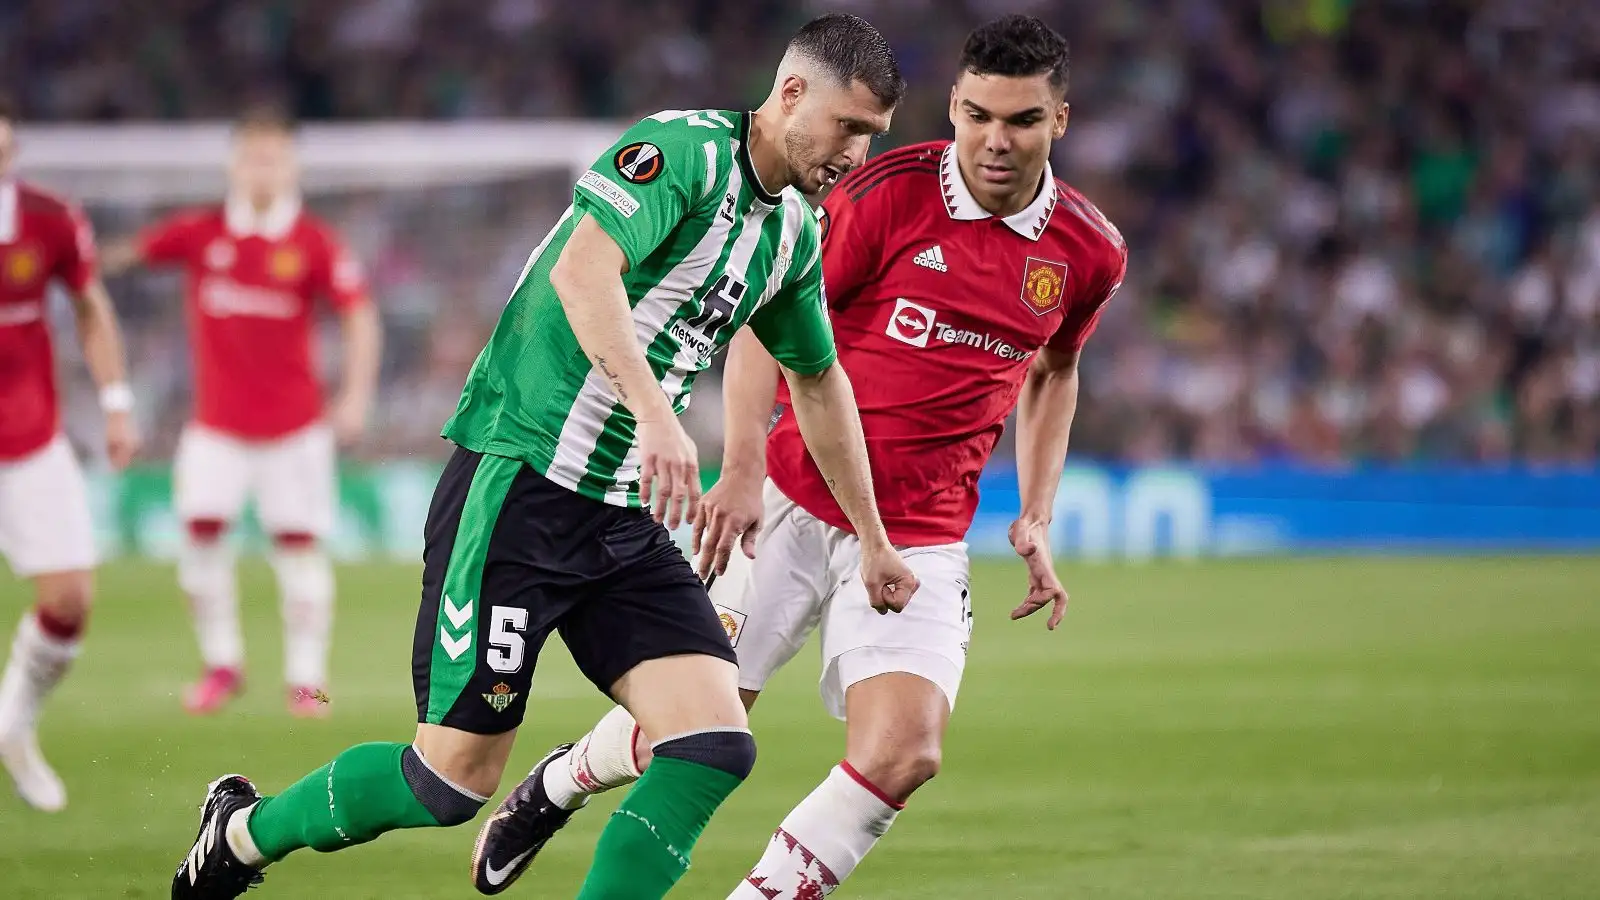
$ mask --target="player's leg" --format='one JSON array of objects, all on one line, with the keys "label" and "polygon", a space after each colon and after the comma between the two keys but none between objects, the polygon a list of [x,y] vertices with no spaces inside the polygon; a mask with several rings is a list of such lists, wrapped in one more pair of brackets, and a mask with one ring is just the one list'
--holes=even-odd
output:
[{"label": "player's leg", "polygon": [[63,808],[67,797],[61,781],[45,760],[37,742],[36,724],[45,700],[65,676],[78,652],[89,614],[96,552],[86,487],[81,471],[65,440],[59,438],[34,457],[0,468],[0,555],[6,556],[15,574],[32,579],[37,604],[19,622],[0,683],[0,758],[24,800],[40,810],[53,811]]},{"label": "player's leg", "polygon": [[174,503],[185,529],[178,560],[178,581],[189,602],[204,669],[202,676],[185,694],[185,708],[194,713],[207,714],[219,710],[242,690],[244,647],[239,618],[234,551],[227,541],[229,526],[238,519],[246,498],[250,472],[249,450],[243,443],[193,423],[182,433],[174,462]]},{"label": "player's leg", "polygon": [[915,599],[900,615],[881,616],[872,610],[859,579],[853,576],[831,599],[823,616],[824,675],[821,689],[830,712],[847,719],[847,757],[783,821],[760,860],[728,900],[804,900],[832,893],[887,831],[911,794],[937,773],[945,730],[960,682],[970,630],[966,556],[962,545],[913,549],[904,556],[921,584]]},{"label": "player's leg", "polygon": [[666,895],[687,869],[693,847],[717,808],[748,776],[755,763],[756,748],[738,692],[738,664],[726,630],[690,564],[665,531],[639,511],[618,511],[616,526],[606,531],[606,548],[620,564],[603,595],[573,609],[560,623],[560,631],[581,671],[629,710],[651,742],[654,759],[604,828],[578,900],[655,900]]},{"label": "player's leg", "polygon": [[[547,534],[528,534],[526,512],[541,499],[520,497],[517,475],[526,468],[516,461],[457,450],[441,477],[426,524],[422,597],[413,647],[413,673],[420,725],[411,744],[378,742],[354,746],[274,796],[261,799],[244,779],[225,779],[214,787],[196,848],[209,848],[178,869],[174,897],[236,897],[266,865],[307,846],[325,852],[359,844],[395,829],[459,825],[471,819],[497,786],[525,707],[535,658],[552,621],[566,607],[543,604],[556,590],[531,590],[528,555],[548,546]],[[594,537],[571,522],[553,521],[549,528],[568,530],[574,543]],[[508,620],[515,628],[516,646],[507,648],[501,631]],[[206,845],[207,830],[226,835],[219,848]],[[210,889],[208,878],[223,886]]]},{"label": "player's leg", "polygon": [[330,429],[320,423],[259,449],[254,483],[257,511],[272,541],[270,560],[278,583],[284,626],[285,674],[290,711],[297,716],[314,717],[326,714],[327,674],[333,619],[335,584],[332,565],[321,543],[333,528],[337,496],[335,443]]},{"label": "player's leg", "polygon": [[[814,561],[827,558],[826,528],[769,486],[763,529],[754,564],[736,552],[726,573],[714,579],[709,587],[713,611],[739,658],[740,703],[748,710],[768,677],[797,651],[816,624],[829,577]],[[551,751],[510,795],[484,827],[475,850],[475,881],[480,891],[497,894],[522,873],[547,842],[593,794],[637,782],[652,756],[651,740],[624,706],[616,706],[576,744],[564,744]],[[752,609],[759,599],[770,606]]]}]

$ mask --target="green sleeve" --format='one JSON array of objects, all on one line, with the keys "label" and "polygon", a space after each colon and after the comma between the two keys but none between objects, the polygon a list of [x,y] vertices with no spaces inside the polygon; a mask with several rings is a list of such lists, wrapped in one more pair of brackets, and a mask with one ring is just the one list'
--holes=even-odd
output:
[{"label": "green sleeve", "polygon": [[825,370],[836,361],[836,353],[827,306],[816,227],[813,222],[808,224],[810,259],[797,275],[777,292],[771,301],[760,308],[750,317],[749,324],[754,334],[782,366],[801,375],[813,375]]},{"label": "green sleeve", "polygon": [[574,189],[574,208],[595,220],[622,249],[631,268],[636,267],[662,243],[712,187],[707,180],[716,176],[703,144],[711,135],[685,126],[681,121],[664,117],[643,119],[631,128],[580,177]]}]

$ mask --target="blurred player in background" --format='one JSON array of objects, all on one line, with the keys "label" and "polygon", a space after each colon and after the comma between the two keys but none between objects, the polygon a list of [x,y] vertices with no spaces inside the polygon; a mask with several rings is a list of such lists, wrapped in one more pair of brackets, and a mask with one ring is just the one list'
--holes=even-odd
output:
[{"label": "blurred player in background", "polygon": [[[860,590],[885,608],[915,601],[916,579],[893,548],[878,517],[853,390],[838,363],[826,315],[818,225],[805,197],[863,162],[872,135],[886,130],[905,86],[886,40],[859,17],[830,14],[805,25],[790,42],[767,101],[754,112],[709,109],[662,111],[635,124],[576,181],[572,203],[531,255],[443,433],[457,445],[439,481],[428,517],[412,668],[418,720],[412,743],[372,742],[351,747],[274,796],[264,797],[242,776],[225,776],[209,786],[196,841],[174,875],[173,900],[226,900],[263,879],[260,869],[298,850],[338,851],[400,828],[457,826],[471,820],[496,791],[524,715],[542,645],[557,630],[577,665],[598,688],[636,713],[657,761],[602,830],[579,900],[659,900],[681,879],[702,829],[753,768],[756,750],[737,691],[736,657],[702,583],[667,531],[692,516],[700,496],[696,448],[677,419],[714,356],[746,322],[791,385],[795,414],[840,506],[861,535]],[[525,819],[535,813],[515,791],[490,818],[473,854],[473,875],[480,888],[498,892],[521,872]]]},{"label": "blurred player in background", "polygon": [[42,702],[63,677],[78,653],[91,602],[96,551],[85,478],[61,429],[58,393],[46,306],[50,282],[65,285],[76,315],[78,335],[106,417],[106,450],[112,466],[124,467],[139,447],[121,337],[111,301],[97,274],[93,233],[82,212],[64,200],[12,178],[9,170],[16,146],[14,106],[0,96],[0,552],[16,575],[33,580],[37,604],[19,625],[0,684],[0,758],[24,800],[40,810],[59,811],[67,801],[62,782],[44,760],[37,743],[36,722]]},{"label": "blurred player in background", "polygon": [[[857,386],[881,514],[921,587],[899,616],[880,617],[850,574],[859,561],[858,545],[788,413],[766,434],[775,401],[790,403],[771,358],[746,333],[735,337],[725,373],[726,449],[721,480],[704,498],[694,537],[702,574],[723,573],[738,535],[754,562],[717,577],[710,590],[739,656],[741,695],[751,706],[770,675],[792,657],[820,623],[824,668],[821,689],[828,711],[847,721],[846,759],[785,819],[759,862],[729,900],[810,900],[832,892],[887,830],[911,794],[939,769],[943,739],[964,668],[972,618],[965,536],[978,502],[976,483],[1013,409],[1018,412],[1017,452],[1022,509],[1009,538],[1027,567],[1029,592],[1012,619],[1052,606],[1050,629],[1060,622],[1068,598],[1052,566],[1047,532],[1076,404],[1078,354],[1126,272],[1123,238],[1089,201],[1053,176],[1047,159],[1067,127],[1067,43],[1038,19],[1010,15],[975,30],[966,42],[949,108],[956,141],[907,146],[884,154],[834,187],[822,208],[825,279],[841,361]],[[650,756],[627,713],[619,708],[522,786],[542,812],[518,849],[533,853],[593,793],[636,780]]]},{"label": "blurred player in background", "polygon": [[[185,695],[185,708],[200,715],[217,711],[242,690],[244,656],[232,551],[225,538],[250,498],[272,543],[271,560],[282,600],[289,707],[297,716],[323,715],[334,598],[333,569],[320,543],[333,526],[337,503],[335,441],[346,446],[358,438],[368,417],[379,367],[380,325],[359,264],[330,227],[302,208],[292,125],[271,110],[254,110],[235,125],[226,202],[175,214],[106,252],[108,272],[135,264],[182,267],[186,275],[186,306],[194,355],[195,409],[175,454],[175,502],[187,534],[178,562],[180,584],[190,601],[205,671]],[[343,385],[330,407],[325,404],[314,361],[314,323],[318,301],[329,301],[340,317],[343,335]]]}]

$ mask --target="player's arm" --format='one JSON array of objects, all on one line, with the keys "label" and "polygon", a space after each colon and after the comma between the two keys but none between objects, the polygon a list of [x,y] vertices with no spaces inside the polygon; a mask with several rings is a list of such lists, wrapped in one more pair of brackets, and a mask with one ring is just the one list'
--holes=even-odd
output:
[{"label": "player's arm", "polygon": [[1017,469],[1021,499],[1021,514],[1011,527],[1009,537],[1016,553],[1025,560],[1029,571],[1029,592],[1023,603],[1011,612],[1011,619],[1020,619],[1048,606],[1052,608],[1046,627],[1053,630],[1061,623],[1069,598],[1054,568],[1049,545],[1048,529],[1065,460],[1078,397],[1078,366],[1082,347],[1094,330],[1102,311],[1121,284],[1126,265],[1125,249],[1110,276],[1100,283],[1092,300],[1072,305],[1054,336],[1036,355],[1025,378],[1017,411]]},{"label": "player's arm", "polygon": [[318,269],[319,289],[331,302],[339,317],[342,343],[341,384],[329,413],[336,437],[343,446],[353,444],[364,431],[377,390],[382,346],[382,331],[380,315],[370,296],[366,279],[359,262],[333,234],[327,233],[324,238],[326,246]]},{"label": "player's arm", "polygon": [[792,410],[806,447],[861,543],[863,576],[871,603],[880,613],[903,610],[916,589],[916,580],[892,546],[878,511],[859,412],[849,378],[837,360],[822,282],[822,262],[814,255],[795,282],[784,287],[770,303],[755,312],[750,321],[751,330],[778,363],[790,389]]},{"label": "player's arm", "polygon": [[99,269],[108,276],[118,276],[139,265],[157,266],[186,263],[194,251],[201,212],[189,212],[171,215],[150,225],[135,235],[122,237],[106,243],[100,250]]},{"label": "player's arm", "polygon": [[761,526],[762,490],[766,466],[766,440],[780,375],[780,365],[747,327],[736,333],[729,346],[722,383],[724,407],[724,445],[721,470],[717,481],[703,498],[694,525],[691,553],[697,560],[697,569],[702,579],[724,572],[735,540],[741,540],[745,556],[754,559],[754,545]]},{"label": "player's arm", "polygon": [[75,210],[70,213],[72,233],[69,250],[63,257],[57,275],[66,283],[76,319],[77,331],[91,376],[99,390],[100,402],[106,414],[107,451],[110,462],[118,468],[125,467],[137,451],[140,441],[132,415],[133,396],[128,383],[123,339],[111,299],[97,273],[93,235],[86,219]]},{"label": "player's arm", "polygon": [[687,126],[645,120],[631,129],[579,179],[574,195],[574,209],[579,218],[552,268],[550,278],[576,340],[618,400],[635,418],[640,457],[640,503],[670,528],[676,528],[685,516],[693,518],[700,494],[697,452],[651,369],[635,333],[623,275],[650,255],[703,197],[707,175],[704,151],[683,136]]},{"label": "player's arm", "polygon": [[1022,506],[1020,522],[1030,526],[1047,527],[1051,520],[1056,492],[1064,465],[1078,397],[1078,350],[1057,350],[1046,345],[1036,356],[1025,379],[1019,398],[1016,441],[1017,469]]}]

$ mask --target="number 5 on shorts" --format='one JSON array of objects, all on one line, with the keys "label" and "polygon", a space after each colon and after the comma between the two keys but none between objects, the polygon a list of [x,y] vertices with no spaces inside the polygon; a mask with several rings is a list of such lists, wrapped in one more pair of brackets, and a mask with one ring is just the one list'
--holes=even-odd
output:
[{"label": "number 5 on shorts", "polygon": [[494,606],[491,611],[490,628],[485,658],[492,671],[503,674],[514,674],[522,669],[525,659],[525,640],[521,633],[526,630],[529,618],[528,609],[521,607]]}]

